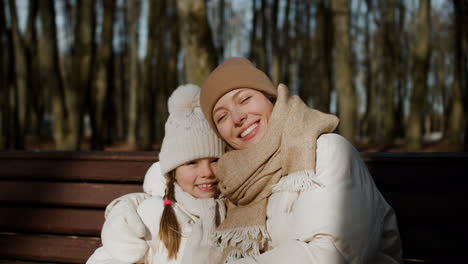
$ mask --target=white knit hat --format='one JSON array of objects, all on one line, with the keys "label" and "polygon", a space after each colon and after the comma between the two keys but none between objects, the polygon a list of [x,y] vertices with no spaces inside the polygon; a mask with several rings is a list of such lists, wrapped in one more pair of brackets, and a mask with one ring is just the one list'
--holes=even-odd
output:
[{"label": "white knit hat", "polygon": [[178,87],[169,98],[168,105],[169,116],[165,126],[165,135],[163,140],[159,157],[161,169],[161,173],[164,175],[185,163],[196,159],[212,157],[220,157],[224,149],[224,143],[214,132],[205,118],[200,107],[200,88],[192,84],[186,84]]}]

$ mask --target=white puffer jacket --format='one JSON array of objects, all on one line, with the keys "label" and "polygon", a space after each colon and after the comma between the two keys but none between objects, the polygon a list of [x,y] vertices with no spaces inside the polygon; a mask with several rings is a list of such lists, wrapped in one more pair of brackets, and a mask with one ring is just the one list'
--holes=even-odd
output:
[{"label": "white puffer jacket", "polygon": [[[223,201],[214,198],[208,199],[198,199],[185,192],[175,183],[175,195],[177,202],[172,205],[175,211],[182,233],[182,239],[176,259],[168,260],[168,252],[164,244],[159,237],[159,224],[163,210],[165,179],[160,175],[158,163],[155,163],[150,169],[145,177],[144,187],[145,193],[140,193],[128,194],[118,198],[109,204],[106,210],[106,218],[113,209],[116,204],[122,201],[131,203],[133,208],[137,208],[137,212],[146,227],[146,234],[144,239],[148,245],[148,249],[145,255],[136,262],[149,264],[164,263],[205,263],[206,254],[213,254],[215,258],[219,252],[207,247],[213,245],[212,236],[217,226],[224,219],[225,213],[225,206]],[[120,261],[112,257],[110,253],[103,247],[99,247],[87,261],[88,264],[109,264],[113,263],[122,264],[127,264],[131,262]]]},{"label": "white puffer jacket", "polygon": [[[269,243],[270,250],[258,256],[244,258],[230,263],[377,263],[400,263],[402,250],[395,214],[376,187],[359,153],[347,140],[336,134],[325,134],[319,137],[317,144],[316,176],[304,183],[304,175],[289,176],[282,178],[274,188],[274,193],[270,196],[267,208],[267,230],[271,239]],[[313,186],[304,191],[295,191],[303,186]]]}]

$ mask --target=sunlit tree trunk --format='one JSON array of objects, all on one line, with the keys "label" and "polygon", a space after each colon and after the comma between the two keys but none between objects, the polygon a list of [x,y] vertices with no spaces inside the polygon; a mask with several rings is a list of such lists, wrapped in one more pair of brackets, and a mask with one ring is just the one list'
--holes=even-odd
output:
[{"label": "sunlit tree trunk", "polygon": [[423,109],[427,87],[427,78],[430,59],[429,36],[430,38],[430,0],[425,1],[420,1],[419,4],[416,32],[416,40],[412,52],[412,58],[414,63],[413,68],[413,88],[410,100],[410,110],[406,132],[406,143],[408,151],[415,151],[421,149],[423,113]]},{"label": "sunlit tree trunk", "polygon": [[10,0],[9,3],[11,22],[11,31],[13,42],[13,46],[15,66],[15,88],[14,99],[16,111],[17,125],[18,123],[16,134],[15,148],[20,149],[24,148],[24,138],[26,130],[27,114],[27,107],[28,103],[27,99],[29,82],[27,57],[25,43],[20,33],[17,15],[16,5],[14,0]]},{"label": "sunlit tree trunk", "polygon": [[136,146],[137,140],[137,135],[138,97],[138,92],[140,83],[139,80],[138,43],[138,20],[140,13],[141,2],[137,0],[135,1],[128,1],[126,6],[127,10],[128,21],[127,21],[130,39],[129,54],[128,62],[129,66],[129,90],[128,119],[127,142],[130,146]]},{"label": "sunlit tree trunk", "polygon": [[217,65],[217,59],[209,25],[206,17],[205,4],[204,0],[188,0],[184,1],[177,1],[177,13],[179,21],[179,34],[181,41],[181,45],[184,55],[185,73],[187,82],[201,86],[206,78]]},{"label": "sunlit tree trunk", "polygon": [[353,143],[354,141],[356,131],[357,101],[356,95],[352,80],[351,55],[350,30],[350,4],[348,0],[331,0],[332,7],[334,31],[334,64],[333,69],[334,73],[335,87],[338,97],[338,109],[340,118],[339,133]]},{"label": "sunlit tree trunk", "polygon": [[94,111],[92,118],[93,132],[92,149],[102,150],[104,147],[104,142],[106,135],[106,111],[108,102],[110,102],[109,97],[109,92],[112,75],[112,65],[111,65],[113,53],[113,48],[112,48],[115,1],[113,0],[103,0],[103,6],[104,16],[102,26],[100,45],[96,54],[96,71],[92,87],[91,97]]}]

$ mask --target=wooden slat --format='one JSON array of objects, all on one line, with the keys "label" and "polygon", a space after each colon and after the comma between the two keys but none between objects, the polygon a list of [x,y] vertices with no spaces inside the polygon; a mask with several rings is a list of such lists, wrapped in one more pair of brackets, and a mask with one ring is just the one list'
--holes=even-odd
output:
[{"label": "wooden slat", "polygon": [[22,235],[0,233],[0,256],[5,259],[16,259],[26,261],[32,261],[36,260],[40,261],[74,263],[85,263],[90,256],[101,244],[100,239],[96,237],[57,236]]},{"label": "wooden slat", "polygon": [[84,152],[25,152],[17,151],[15,152],[0,152],[0,179],[32,179],[41,180],[45,179],[91,181],[110,181],[133,182],[142,182],[147,169],[158,160],[158,152],[106,152],[102,151]]},{"label": "wooden slat", "polygon": [[25,160],[19,160],[0,159],[0,179],[23,179],[46,180],[84,181],[108,181],[131,182],[142,182],[145,174],[152,163],[151,161],[127,161],[111,160],[107,161],[91,160]]},{"label": "wooden slat", "polygon": [[158,151],[0,151],[0,159],[13,159],[11,160],[19,159],[26,160],[31,159],[54,160],[108,160],[131,161],[146,161],[153,162],[158,159]]},{"label": "wooden slat", "polygon": [[11,232],[55,233],[73,235],[90,235],[99,236],[104,219],[104,210],[80,209],[58,208],[50,208],[8,207],[0,206],[0,230]]},{"label": "wooden slat", "polygon": [[116,198],[128,193],[139,192],[143,191],[141,184],[120,184],[98,183],[53,182],[18,181],[0,181],[0,203],[9,203],[35,205],[62,206],[87,207],[98,208],[105,208],[109,202]]},{"label": "wooden slat", "polygon": [[57,264],[57,262],[48,262],[28,261],[12,260],[6,259],[2,259],[0,256],[0,263],[5,264]]}]

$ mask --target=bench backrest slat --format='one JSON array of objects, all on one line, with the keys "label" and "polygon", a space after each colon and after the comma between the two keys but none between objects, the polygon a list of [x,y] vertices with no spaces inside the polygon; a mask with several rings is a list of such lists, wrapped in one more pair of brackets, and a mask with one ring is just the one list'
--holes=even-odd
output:
[{"label": "bench backrest slat", "polygon": [[84,235],[99,236],[104,219],[104,215],[102,210],[90,209],[53,208],[10,207],[0,206],[0,229],[18,232],[45,233],[55,234],[74,235]]},{"label": "bench backrest slat", "polygon": [[51,206],[85,207],[96,208],[105,208],[107,204],[117,197],[130,193],[139,192],[143,191],[141,183],[135,184],[109,183],[88,183],[66,182],[56,182],[16,181],[8,180],[1,183],[0,188],[0,202],[3,203]]},{"label": "bench backrest slat", "polygon": [[100,244],[100,240],[93,237],[60,236],[46,235],[37,236],[35,235],[24,235],[20,234],[16,235],[4,234],[0,233],[0,257],[8,259],[31,260],[36,260],[52,262],[79,263],[85,263],[87,258],[83,256],[90,256]]}]

